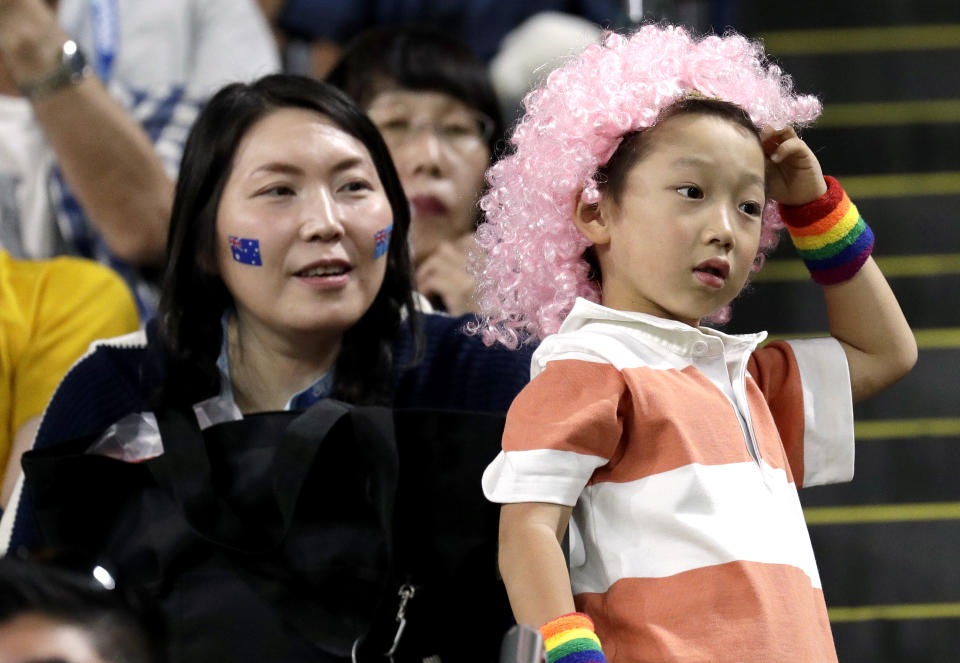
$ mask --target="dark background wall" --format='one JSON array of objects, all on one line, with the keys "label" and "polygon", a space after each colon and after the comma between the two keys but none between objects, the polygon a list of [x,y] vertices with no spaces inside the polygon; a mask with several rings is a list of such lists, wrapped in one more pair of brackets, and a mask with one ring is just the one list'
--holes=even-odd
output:
[{"label": "dark background wall", "polygon": [[[891,283],[918,338],[921,356],[914,371],[894,387],[857,407],[857,476],[851,484],[801,491],[817,556],[841,662],[955,662],[960,660],[960,265],[960,3],[955,0],[875,0],[870,2],[747,0],[707,3],[705,13],[719,30],[730,24],[749,36],[763,37],[768,50],[793,77],[798,89],[819,94],[826,104],[822,121],[804,133],[828,173],[837,176],[877,235],[875,255]],[[810,282],[787,240],[736,306],[729,331],[767,329],[774,335],[818,334],[826,331],[826,319],[817,286]]]}]

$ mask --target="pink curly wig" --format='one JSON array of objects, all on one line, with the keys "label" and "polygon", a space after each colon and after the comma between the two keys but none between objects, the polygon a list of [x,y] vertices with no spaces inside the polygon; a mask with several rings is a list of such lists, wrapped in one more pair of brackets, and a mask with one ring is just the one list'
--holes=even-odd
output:
[{"label": "pink curly wig", "polygon": [[[572,221],[578,191],[584,203],[597,203],[600,196],[595,175],[615,152],[625,134],[652,127],[664,109],[694,93],[740,106],[759,129],[806,125],[818,117],[822,107],[817,97],[795,95],[790,77],[767,61],[761,44],[735,33],[697,38],[678,26],[645,25],[629,35],[606,33],[601,43],[590,46],[549,75],[544,85],[530,92],[524,100],[526,112],[511,135],[512,152],[487,170],[489,190],[479,203],[486,217],[475,234],[480,250],[471,260],[471,269],[478,282],[478,301],[482,322],[471,331],[479,331],[487,344],[499,342],[511,348],[556,332],[579,296],[599,303],[599,287],[588,278],[589,268],[582,256],[590,242],[578,232]],[[775,205],[768,201],[763,217],[761,254],[775,247],[780,223]]]}]

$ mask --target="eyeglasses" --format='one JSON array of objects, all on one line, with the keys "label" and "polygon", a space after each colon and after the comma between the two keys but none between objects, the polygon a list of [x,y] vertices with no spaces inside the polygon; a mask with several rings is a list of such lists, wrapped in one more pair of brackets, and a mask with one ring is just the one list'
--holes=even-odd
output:
[{"label": "eyeglasses", "polygon": [[462,111],[455,111],[436,119],[419,118],[415,119],[408,113],[402,110],[370,112],[370,118],[380,131],[388,145],[401,146],[408,144],[417,138],[424,129],[429,130],[441,141],[459,152],[467,152],[488,144],[493,134],[494,124],[491,118],[480,112]]}]

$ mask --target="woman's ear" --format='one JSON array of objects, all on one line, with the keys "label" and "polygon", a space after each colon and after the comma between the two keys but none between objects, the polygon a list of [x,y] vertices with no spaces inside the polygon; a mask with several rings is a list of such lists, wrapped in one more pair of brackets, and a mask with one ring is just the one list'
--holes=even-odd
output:
[{"label": "woman's ear", "polygon": [[607,219],[604,213],[604,208],[609,207],[601,203],[585,203],[578,193],[576,201],[574,216],[574,223],[580,233],[595,245],[606,245],[610,239]]}]

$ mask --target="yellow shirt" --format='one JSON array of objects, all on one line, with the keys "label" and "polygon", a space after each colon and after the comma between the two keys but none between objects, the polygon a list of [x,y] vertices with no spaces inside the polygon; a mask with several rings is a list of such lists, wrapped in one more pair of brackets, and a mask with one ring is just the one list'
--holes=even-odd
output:
[{"label": "yellow shirt", "polygon": [[125,283],[108,268],[87,260],[63,257],[41,261],[20,261],[0,249],[0,481],[7,465],[14,433],[31,417],[41,414],[64,374],[94,340],[129,333],[137,328],[138,320],[134,300]]}]

